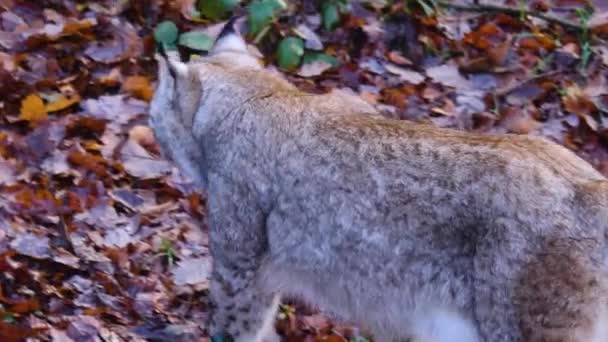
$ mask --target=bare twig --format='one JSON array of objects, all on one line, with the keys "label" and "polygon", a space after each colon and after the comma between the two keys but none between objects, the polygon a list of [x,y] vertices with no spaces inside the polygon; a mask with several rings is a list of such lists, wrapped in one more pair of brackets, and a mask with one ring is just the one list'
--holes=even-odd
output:
[{"label": "bare twig", "polygon": [[548,77],[554,76],[559,74],[563,71],[556,70],[532,76],[516,83],[500,89],[496,89],[495,96],[499,97],[503,97],[508,95],[514,91],[531,82],[539,80]]},{"label": "bare twig", "polygon": [[73,254],[78,255],[76,251],[69,231],[63,215],[61,215],[60,218],[61,231],[60,232],[63,238],[67,244],[67,250]]},{"label": "bare twig", "polygon": [[542,19],[548,22],[555,23],[574,30],[583,30],[582,26],[567,20],[540,12],[526,9],[521,9],[507,6],[503,6],[487,4],[460,4],[449,1],[437,1],[437,4],[442,7],[461,11],[478,12],[494,12],[503,13],[516,16],[522,14]]}]

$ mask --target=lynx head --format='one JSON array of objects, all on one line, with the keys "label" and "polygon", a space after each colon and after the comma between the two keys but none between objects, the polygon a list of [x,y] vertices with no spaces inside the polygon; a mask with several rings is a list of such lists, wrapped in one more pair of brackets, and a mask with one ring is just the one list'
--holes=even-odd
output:
[{"label": "lynx head", "polygon": [[260,60],[251,54],[248,49],[247,44],[240,32],[239,26],[243,23],[240,17],[234,17],[226,23],[221,32],[217,37],[213,47],[209,54],[203,57],[200,57],[189,63],[185,63],[180,60],[177,53],[166,54],[162,55],[168,60],[169,73],[174,77],[181,78],[205,67],[206,64],[216,65],[226,69],[246,69],[261,70],[262,66]]},{"label": "lynx head", "polygon": [[258,73],[262,68],[261,61],[248,51],[247,44],[237,28],[242,22],[239,17],[234,17],[226,24],[217,38],[213,48],[208,55],[186,63],[181,61],[177,52],[166,52],[161,48],[161,54],[156,56],[159,66],[159,86],[154,98],[172,96],[171,102],[179,114],[184,125],[191,127],[195,113],[201,105],[201,98],[204,92],[205,88],[222,86],[221,82],[227,78],[220,76],[213,77],[214,82],[203,82],[204,74],[211,74],[221,72],[239,74],[250,72]]},{"label": "lynx head", "polygon": [[257,91],[257,84],[265,84],[254,79],[263,76],[264,72],[260,61],[248,51],[247,46],[237,27],[240,21],[235,18],[227,23],[218,37],[214,46],[208,55],[189,62],[181,62],[178,52],[166,52],[161,49],[161,53],[156,55],[158,63],[158,85],[151,104],[149,124],[153,129],[164,155],[178,164],[180,168],[189,170],[192,178],[204,172],[198,172],[194,164],[205,164],[195,154],[201,154],[200,137],[212,131],[216,134],[213,128],[213,122],[224,113],[231,111]]}]

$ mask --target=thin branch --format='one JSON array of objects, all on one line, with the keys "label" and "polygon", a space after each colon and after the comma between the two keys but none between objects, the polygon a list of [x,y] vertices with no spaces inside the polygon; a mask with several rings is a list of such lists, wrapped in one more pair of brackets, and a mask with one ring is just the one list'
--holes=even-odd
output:
[{"label": "thin branch", "polygon": [[579,30],[583,30],[583,26],[561,18],[540,12],[506,6],[493,5],[489,4],[460,4],[449,1],[437,1],[438,5],[445,8],[461,11],[478,12],[494,12],[503,13],[516,16],[522,14],[542,19],[546,21],[558,24],[571,29]]},{"label": "thin branch", "polygon": [[559,70],[551,71],[529,77],[513,84],[497,90],[495,92],[495,96],[502,97],[506,96],[529,83],[535,81],[548,77],[554,76],[563,72]]}]

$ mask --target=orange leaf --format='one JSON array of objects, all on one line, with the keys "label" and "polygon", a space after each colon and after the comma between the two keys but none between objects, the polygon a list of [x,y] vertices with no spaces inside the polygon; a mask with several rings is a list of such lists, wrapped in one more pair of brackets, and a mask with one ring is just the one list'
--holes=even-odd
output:
[{"label": "orange leaf", "polygon": [[0,322],[0,340],[6,342],[16,342],[25,340],[27,337],[34,336],[37,332],[34,330],[29,328],[7,323]]},{"label": "orange leaf", "polygon": [[31,94],[22,100],[20,112],[20,119],[35,123],[36,122],[41,121],[47,119],[48,115],[44,104],[42,99],[36,94]]},{"label": "orange leaf", "polygon": [[15,300],[10,303],[10,312],[21,314],[34,312],[40,309],[40,304],[36,298],[31,298],[29,299]]},{"label": "orange leaf", "polygon": [[146,101],[150,101],[153,95],[152,88],[151,90],[150,82],[148,78],[143,76],[128,76],[123,85],[123,90],[130,93],[134,96],[141,99]]},{"label": "orange leaf", "polygon": [[331,336],[323,337],[317,337],[315,338],[315,342],[342,342],[346,341],[345,339],[336,335],[329,335]]},{"label": "orange leaf", "polygon": [[47,104],[45,108],[47,112],[54,112],[62,110],[71,106],[79,102],[80,101],[80,97],[79,95],[75,95],[70,97],[66,97],[62,95],[52,102]]},{"label": "orange leaf", "polygon": [[94,24],[94,22],[88,19],[81,21],[72,21],[65,24],[63,28],[62,34],[66,35],[70,35],[86,29],[91,28]]},{"label": "orange leaf", "polygon": [[106,175],[106,164],[104,159],[100,156],[90,154],[77,151],[73,151],[68,154],[67,160],[72,164],[94,173],[101,177]]}]

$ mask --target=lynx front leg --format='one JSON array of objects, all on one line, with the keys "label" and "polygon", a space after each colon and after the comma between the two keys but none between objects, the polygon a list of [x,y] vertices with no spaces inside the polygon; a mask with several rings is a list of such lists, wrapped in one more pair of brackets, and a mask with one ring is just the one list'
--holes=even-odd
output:
[{"label": "lynx front leg", "polygon": [[214,259],[214,271],[211,282],[210,298],[213,305],[209,333],[211,337],[230,336],[237,342],[271,342],[280,341],[274,329],[274,320],[279,301],[278,295],[265,290],[261,285],[259,272],[268,253],[268,245],[265,228],[265,218],[246,189],[233,185],[228,185],[226,180],[221,182],[217,178],[210,183],[209,204],[211,249]]},{"label": "lynx front leg", "polygon": [[281,341],[274,329],[275,316],[279,303],[279,296],[267,293],[257,287],[254,280],[247,276],[243,276],[243,272],[249,272],[242,269],[228,270],[216,261],[215,266],[217,270],[214,272],[211,284],[211,300],[214,305],[209,332],[212,337],[216,338],[220,336],[233,339],[238,342],[276,342]]}]

